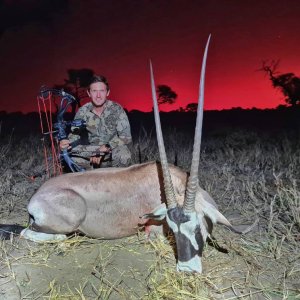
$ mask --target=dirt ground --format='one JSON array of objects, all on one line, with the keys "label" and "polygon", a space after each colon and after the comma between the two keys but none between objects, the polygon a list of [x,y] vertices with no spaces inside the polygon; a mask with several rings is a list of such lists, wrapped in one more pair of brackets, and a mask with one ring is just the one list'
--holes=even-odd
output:
[{"label": "dirt ground", "polygon": [[149,275],[149,269],[153,261],[153,252],[147,250],[134,239],[121,240],[116,242],[90,240],[83,238],[74,238],[67,242],[49,245],[38,245],[22,240],[17,240],[12,243],[5,245],[7,255],[3,261],[4,266],[1,266],[0,291],[1,299],[107,299],[141,299],[146,291],[144,283]]}]

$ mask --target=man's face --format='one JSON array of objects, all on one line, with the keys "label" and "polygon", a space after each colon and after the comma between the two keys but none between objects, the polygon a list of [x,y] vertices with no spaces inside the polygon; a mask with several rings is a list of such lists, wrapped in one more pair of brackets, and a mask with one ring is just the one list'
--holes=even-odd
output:
[{"label": "man's face", "polygon": [[107,87],[103,82],[95,82],[97,83],[92,83],[88,92],[88,96],[89,95],[94,106],[98,107],[103,105],[105,102],[109,94],[109,90],[108,92]]}]

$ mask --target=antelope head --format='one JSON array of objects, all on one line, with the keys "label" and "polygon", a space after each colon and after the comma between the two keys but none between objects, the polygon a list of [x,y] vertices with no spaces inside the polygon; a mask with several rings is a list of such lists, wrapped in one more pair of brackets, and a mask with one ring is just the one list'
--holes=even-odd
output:
[{"label": "antelope head", "polygon": [[162,205],[152,212],[143,216],[145,218],[160,220],[165,218],[175,237],[177,252],[177,271],[202,272],[202,264],[201,260],[204,244],[208,233],[205,227],[205,218],[196,213],[195,206],[195,201],[198,184],[198,172],[202,131],[204,92],[205,71],[207,55],[210,38],[209,35],[205,50],[202,65],[199,94],[197,117],[194,142],[191,169],[187,184],[184,202],[182,206],[178,205],[176,200],[167,160],[162,134],[156,94],[152,65],[150,60],[151,84],[156,128],[159,151],[164,181],[164,187],[167,203],[167,207]]}]

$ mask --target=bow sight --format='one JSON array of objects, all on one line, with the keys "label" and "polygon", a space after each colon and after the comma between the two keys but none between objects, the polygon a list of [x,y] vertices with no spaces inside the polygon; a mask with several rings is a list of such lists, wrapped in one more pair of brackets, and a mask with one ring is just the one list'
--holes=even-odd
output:
[{"label": "bow sight", "polygon": [[85,121],[80,119],[75,119],[77,120],[68,121],[64,121],[58,122],[53,124],[53,128],[56,129],[53,133],[57,133],[58,140],[60,141],[68,138],[67,135],[67,128],[74,127],[82,128],[85,127],[86,123]]}]

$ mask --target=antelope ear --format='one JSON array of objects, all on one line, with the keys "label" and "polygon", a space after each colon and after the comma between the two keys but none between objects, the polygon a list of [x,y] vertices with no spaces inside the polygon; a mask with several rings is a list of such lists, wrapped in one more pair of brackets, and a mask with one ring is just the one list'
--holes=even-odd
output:
[{"label": "antelope ear", "polygon": [[203,214],[210,219],[213,224],[220,224],[231,227],[230,223],[222,213],[218,210],[216,202],[213,199],[206,191],[199,187],[196,196],[196,201],[195,205],[196,207],[196,211],[201,212],[201,210]]},{"label": "antelope ear", "polygon": [[225,216],[220,212],[219,211],[216,207],[211,204],[207,202],[203,205],[202,210],[205,216],[206,216],[211,220],[213,224],[219,224],[224,225],[229,227],[233,227],[232,226]]},{"label": "antelope ear", "polygon": [[215,212],[214,212],[216,217],[217,223],[217,224],[224,225],[230,227],[232,227],[231,223],[228,220],[223,214],[216,209],[215,208]]},{"label": "antelope ear", "polygon": [[163,220],[166,216],[167,212],[167,208],[165,203],[162,203],[162,204],[155,208],[151,213],[145,214],[140,218],[145,219],[150,219],[159,221]]},{"label": "antelope ear", "polygon": [[206,221],[208,225],[209,231],[213,224],[217,224],[224,225],[232,231],[239,234],[245,234],[250,232],[256,226],[259,221],[258,217],[252,224],[248,226],[246,224],[246,229],[244,225],[242,230],[232,225],[228,220],[222,213],[218,211],[218,209],[209,203],[206,202],[203,206],[203,207],[202,211],[207,218],[213,223],[209,225],[209,221],[207,219]]}]

